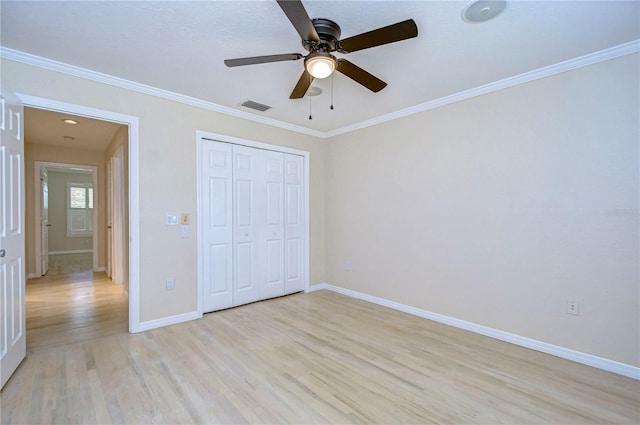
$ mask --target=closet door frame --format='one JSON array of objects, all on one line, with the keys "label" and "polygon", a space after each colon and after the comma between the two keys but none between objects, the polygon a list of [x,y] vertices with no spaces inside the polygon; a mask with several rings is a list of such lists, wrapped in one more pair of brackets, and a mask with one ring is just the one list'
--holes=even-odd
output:
[{"label": "closet door frame", "polygon": [[198,130],[196,131],[197,173],[197,229],[196,233],[197,257],[197,290],[198,298],[197,305],[199,316],[203,314],[204,281],[203,272],[203,257],[204,253],[201,247],[201,236],[200,232],[203,227],[203,221],[204,207],[200,194],[202,189],[200,176],[202,175],[201,165],[202,147],[204,141],[211,141],[227,143],[235,145],[250,147],[299,156],[303,158],[304,181],[303,192],[304,221],[303,228],[304,235],[302,271],[303,281],[303,291],[308,293],[309,287],[309,165],[310,153],[306,151],[254,141],[239,138],[231,136]]}]

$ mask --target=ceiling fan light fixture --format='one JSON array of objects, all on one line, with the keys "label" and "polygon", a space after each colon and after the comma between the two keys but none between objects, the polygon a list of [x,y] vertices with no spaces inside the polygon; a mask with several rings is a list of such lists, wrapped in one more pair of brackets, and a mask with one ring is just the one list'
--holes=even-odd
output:
[{"label": "ceiling fan light fixture", "polygon": [[305,58],[305,68],[309,74],[310,74],[315,78],[322,79],[328,77],[335,71],[337,63],[335,57],[328,53],[324,52],[314,52]]}]

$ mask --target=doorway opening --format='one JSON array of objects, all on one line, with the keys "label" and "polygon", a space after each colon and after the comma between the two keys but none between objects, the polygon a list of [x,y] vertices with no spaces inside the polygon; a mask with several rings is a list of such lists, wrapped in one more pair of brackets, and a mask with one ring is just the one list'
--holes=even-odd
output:
[{"label": "doorway opening", "polygon": [[35,235],[33,240],[35,273],[29,277],[40,277],[51,273],[55,275],[93,271],[98,272],[104,269],[99,263],[99,248],[101,240],[98,233],[99,225],[99,210],[101,206],[99,199],[98,167],[94,165],[34,161],[34,181],[33,192],[35,219],[33,226]]},{"label": "doorway opening", "polygon": [[[126,318],[123,326],[131,332],[137,332],[139,327],[139,251],[137,219],[139,215],[138,194],[138,118],[126,115],[25,95],[18,94],[19,98],[25,106],[25,134],[31,124],[38,125],[40,120],[32,118],[32,112],[54,114],[55,122],[59,124],[71,120],[79,122],[75,129],[91,127],[83,124],[95,121],[117,126],[117,132],[110,135],[109,149],[85,149],[80,158],[67,156],[72,150],[63,143],[83,143],[83,136],[63,134],[51,145],[60,144],[64,146],[46,146],[39,150],[37,155],[25,155],[26,176],[35,179],[33,184],[27,183],[27,189],[35,187],[36,159],[42,162],[52,162],[60,168],[77,168],[83,170],[73,170],[80,172],[96,167],[93,171],[91,184],[82,186],[72,185],[74,191],[78,195],[83,188],[86,201],[83,219],[79,210],[74,213],[75,224],[87,224],[92,220],[94,237],[90,240],[92,246],[90,255],[92,280],[93,285],[97,278],[112,284],[106,275],[107,267],[107,210],[113,200],[108,198],[107,166],[112,156],[117,156],[120,151],[122,177],[119,182],[124,186],[120,193],[125,200],[120,202],[120,221],[127,228],[119,242],[126,247],[120,250],[121,260],[122,282],[118,286],[120,294],[125,293],[125,304],[128,315],[128,327]],[[28,247],[32,244],[42,243],[42,233],[35,241],[35,231],[42,228],[39,222],[28,239],[27,253],[31,258],[32,267],[27,263],[27,277],[36,277],[35,269],[39,266],[42,274],[42,264],[41,257],[35,262],[35,250]],[[27,200],[27,214],[36,209],[29,207],[30,200],[35,203],[35,193],[41,195],[41,187]],[[41,157],[42,152],[55,155],[56,150],[63,158]],[[35,213],[32,217],[27,216],[26,224],[32,226],[36,223]],[[102,155],[97,162],[86,159],[96,155]],[[89,205],[90,195],[93,195],[93,205]],[[86,137],[84,141],[88,143],[91,137]],[[114,139],[119,139],[118,143],[111,143]],[[28,149],[31,140],[26,140]]]},{"label": "doorway opening", "polygon": [[[35,278],[26,283],[26,308],[27,352],[31,352],[54,341],[78,342],[114,331],[126,332],[128,320],[126,279],[123,275],[127,262],[123,247],[127,233],[123,199],[128,191],[123,178],[126,166],[124,160],[128,142],[128,126],[70,114],[25,107],[25,154],[26,168],[32,168],[33,185],[27,182],[26,203],[34,202],[34,220],[26,223],[34,228],[34,238],[27,239],[27,251],[35,250],[32,264],[27,263],[27,268],[35,271]],[[107,182],[106,168],[115,162],[119,165],[117,171],[109,174],[120,177]],[[118,280],[114,281],[105,273],[106,269],[119,271]],[[106,246],[117,246],[116,255],[107,256]],[[55,303],[43,303],[39,298],[44,294]],[[112,221],[116,223],[117,233],[112,230]],[[111,206],[115,203],[121,207],[117,210]],[[105,262],[118,263],[117,268]],[[111,311],[110,315],[103,315],[103,311]]]}]

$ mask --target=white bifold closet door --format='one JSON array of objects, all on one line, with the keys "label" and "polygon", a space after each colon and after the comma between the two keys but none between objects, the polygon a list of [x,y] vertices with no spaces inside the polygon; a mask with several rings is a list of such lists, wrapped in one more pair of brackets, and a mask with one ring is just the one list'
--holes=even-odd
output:
[{"label": "white bifold closet door", "polygon": [[201,163],[199,179],[201,180],[201,227],[198,231],[203,284],[203,308],[204,312],[233,306],[233,232],[232,161],[232,145],[223,143],[203,142],[200,159]]},{"label": "white bifold closet door", "polygon": [[201,179],[203,214],[200,249],[204,249],[203,262],[203,311],[207,312],[301,291],[303,287],[302,271],[304,227],[302,221],[303,157],[295,155],[214,141],[203,141],[201,160]]},{"label": "white bifold closet door", "polygon": [[284,244],[284,258],[285,294],[302,291],[304,287],[303,279],[304,249],[305,244],[304,205],[304,160],[301,156],[285,154],[284,163],[284,233],[285,237]]}]

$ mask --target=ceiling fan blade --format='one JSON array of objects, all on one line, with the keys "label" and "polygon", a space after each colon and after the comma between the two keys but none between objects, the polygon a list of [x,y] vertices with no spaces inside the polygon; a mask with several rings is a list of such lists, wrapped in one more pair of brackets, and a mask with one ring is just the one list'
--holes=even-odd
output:
[{"label": "ceiling fan blade", "polygon": [[225,65],[228,67],[234,67],[248,65],[265,63],[300,59],[304,57],[303,55],[296,53],[291,54],[269,55],[266,56],[250,57],[224,60]]},{"label": "ceiling fan blade", "polygon": [[320,39],[314,26],[305,9],[300,0],[278,0],[276,1],[299,34],[302,40],[319,42]]},{"label": "ceiling fan blade", "polygon": [[342,48],[344,53],[347,53],[369,48],[417,37],[418,33],[417,27],[414,20],[410,19],[404,21],[374,30],[344,39],[339,42],[340,47]]},{"label": "ceiling fan blade", "polygon": [[338,71],[365,87],[374,92],[378,92],[388,85],[388,84],[345,59],[338,59],[338,65],[336,69]]},{"label": "ceiling fan blade", "polygon": [[290,99],[299,99],[304,97],[311,84],[314,79],[314,77],[310,74],[305,69],[290,96]]}]

